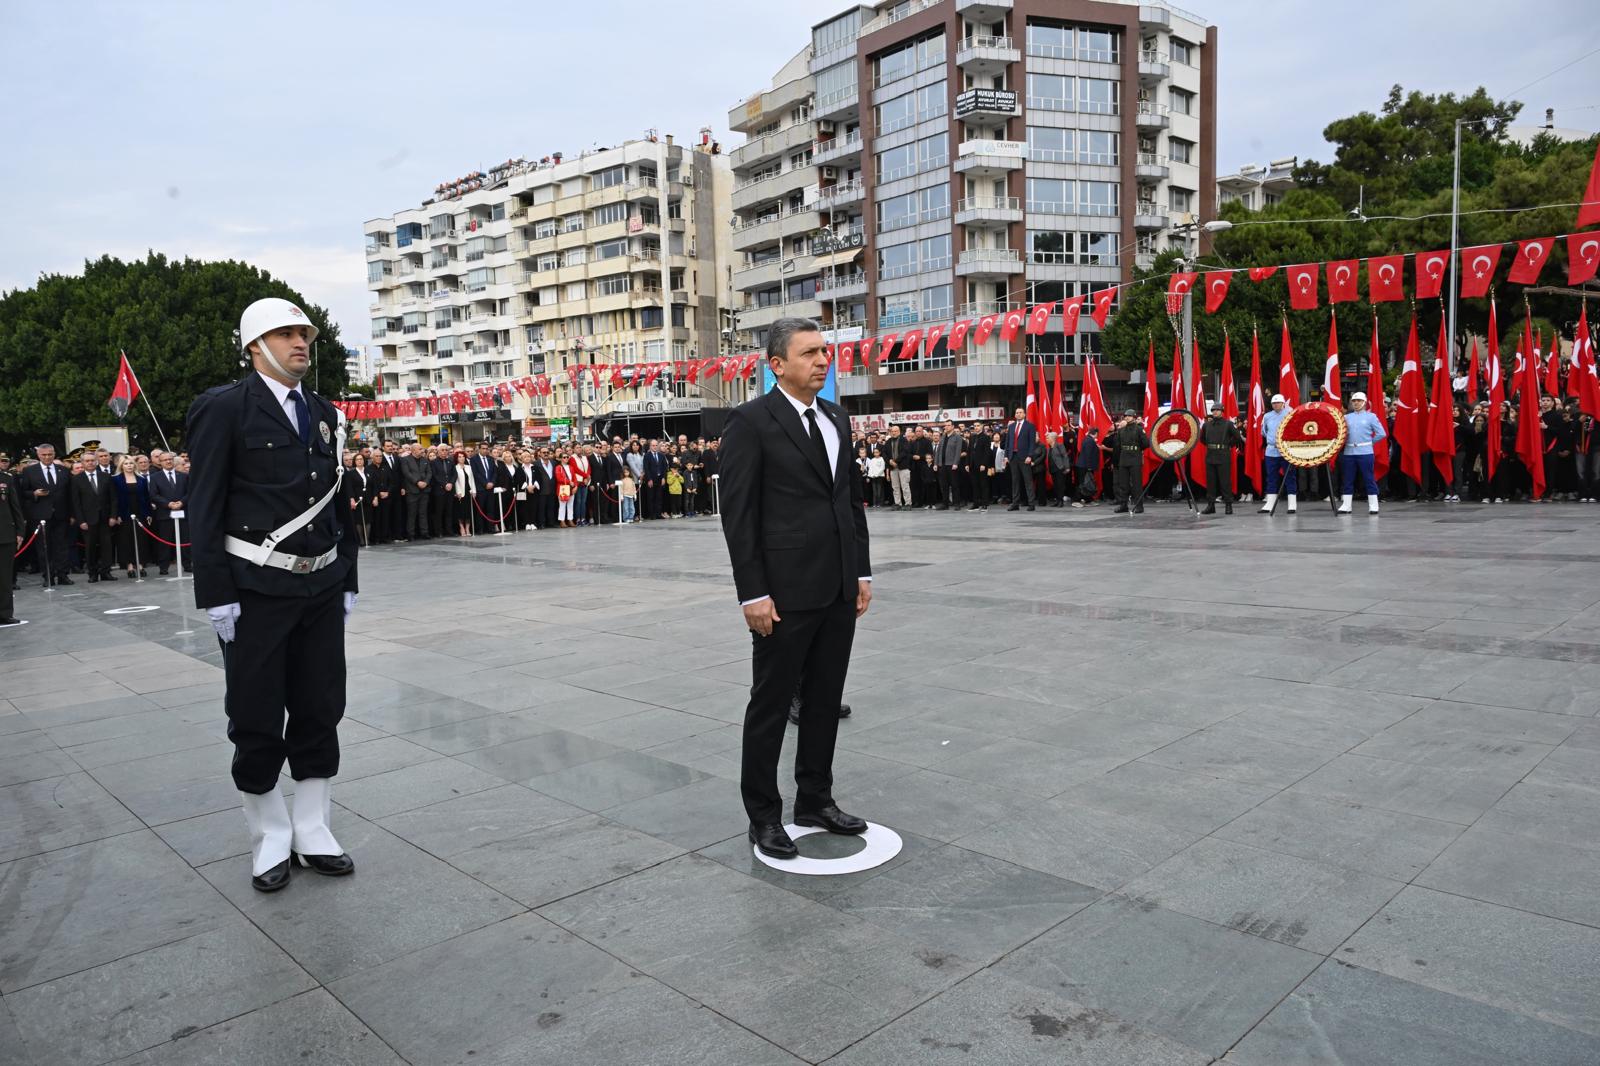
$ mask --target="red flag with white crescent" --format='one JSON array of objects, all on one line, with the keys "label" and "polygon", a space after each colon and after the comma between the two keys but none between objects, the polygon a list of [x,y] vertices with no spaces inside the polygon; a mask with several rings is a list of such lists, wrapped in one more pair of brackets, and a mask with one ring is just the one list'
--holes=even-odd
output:
[{"label": "red flag with white crescent", "polygon": [[[1029,311],[1026,322],[1025,331],[1026,335],[1041,335],[1046,332],[1049,316],[1054,313],[1055,300],[1048,303],[1036,305]],[[1003,331],[1003,338],[1010,340]]]},{"label": "red flag with white crescent", "polygon": [[1600,419],[1600,369],[1597,365],[1594,347],[1587,319],[1586,303],[1581,309],[1574,346],[1573,368],[1569,380],[1576,379],[1580,410],[1594,418]]},{"label": "red flag with white crescent", "polygon": [[1358,285],[1358,260],[1350,260],[1333,261],[1328,263],[1327,281],[1330,304],[1359,300]]},{"label": "red flag with white crescent", "polygon": [[1214,314],[1220,308],[1228,293],[1232,275],[1232,271],[1223,270],[1208,272],[1205,276],[1204,282],[1205,290],[1205,309],[1208,314]]},{"label": "red flag with white crescent", "polygon": [[1093,308],[1091,312],[1091,316],[1101,330],[1105,329],[1108,317],[1117,291],[1116,286],[1092,294]]},{"label": "red flag with white crescent", "polygon": [[1285,317],[1282,324],[1280,344],[1280,368],[1277,392],[1283,395],[1289,408],[1298,407],[1301,402],[1298,373],[1295,366],[1290,331]]},{"label": "red flag with white crescent", "polygon": [[1464,298],[1475,298],[1487,295],[1502,249],[1500,243],[1463,249],[1461,253],[1461,278],[1460,295]]},{"label": "red flag with white crescent", "polygon": [[837,374],[848,374],[852,372],[854,364],[855,342],[844,342],[837,346]]},{"label": "red flag with white crescent", "polygon": [[1472,337],[1465,395],[1469,405],[1476,405],[1479,397],[1479,378],[1481,370],[1478,345],[1476,337]]},{"label": "red flag with white crescent", "polygon": [[1324,379],[1322,385],[1322,401],[1338,405],[1342,405],[1336,316],[1330,316],[1330,330],[1326,358]]},{"label": "red flag with white crescent", "polygon": [[1264,488],[1263,473],[1264,449],[1264,420],[1266,407],[1261,374],[1259,338],[1253,331],[1251,373],[1248,400],[1245,465],[1246,472],[1258,492]]},{"label": "red flag with white crescent", "polygon": [[[1149,342],[1143,397],[1142,420],[1147,433],[1153,432],[1156,421],[1160,414],[1159,392],[1155,359],[1153,336]],[[1147,449],[1143,458],[1143,472],[1145,481],[1162,462],[1151,449]]]},{"label": "red flag with white crescent", "polygon": [[1097,428],[1102,442],[1110,431],[1112,423],[1106,408],[1095,364],[1092,360],[1086,365],[1083,391],[1080,397],[1079,422],[1081,427],[1093,426]]},{"label": "red flag with white crescent", "polygon": [[1219,399],[1225,416],[1231,420],[1236,419],[1240,413],[1236,390],[1236,385],[1231,364],[1231,339],[1225,331],[1225,339],[1221,370],[1220,393]]},{"label": "red flag with white crescent", "polygon": [[1274,275],[1279,267],[1274,266],[1259,266],[1249,268],[1248,275],[1251,281],[1259,283],[1266,280]]},{"label": "red flag with white crescent", "polygon": [[994,329],[998,316],[990,314],[983,316],[979,319],[973,332],[973,342],[980,346],[986,342]]},{"label": "red flag with white crescent", "polygon": [[899,333],[889,333],[878,337],[878,363],[882,363],[891,357],[899,337]]},{"label": "red flag with white crescent", "polygon": [[1576,227],[1582,229],[1600,222],[1600,143],[1597,143],[1595,156],[1582,201],[1577,216]]},{"label": "red flag with white crescent", "polygon": [[1369,302],[1373,303],[1403,300],[1403,278],[1404,258],[1403,254],[1370,258],[1367,262],[1367,271]]},{"label": "red flag with white crescent", "polygon": [[1398,382],[1394,426],[1394,436],[1402,451],[1401,466],[1405,474],[1420,484],[1422,476],[1422,452],[1424,445],[1424,417],[1427,401],[1420,364],[1420,347],[1418,339],[1416,317],[1413,313],[1400,378]]},{"label": "red flag with white crescent", "polygon": [[961,349],[965,343],[972,326],[972,320],[958,320],[951,328],[948,340],[948,350],[953,353]]},{"label": "red flag with white crescent", "polygon": [[1022,309],[1014,309],[1005,313],[1001,326],[1000,337],[1003,342],[1010,343],[1016,336],[1019,330],[1023,327],[1026,317]]},{"label": "red flag with white crescent", "polygon": [[[1384,392],[1384,384],[1379,343],[1377,317],[1374,313],[1369,353],[1368,407],[1381,424],[1387,425],[1387,408]],[[1387,438],[1373,443],[1375,478],[1384,478],[1389,468],[1389,442]]]},{"label": "red flag with white crescent", "polygon": [[913,359],[919,350],[923,334],[922,329],[915,329],[905,332],[897,358],[902,359]]},{"label": "red flag with white crescent", "polygon": [[1567,238],[1569,264],[1568,285],[1579,285],[1593,278],[1600,264],[1600,232],[1571,234]]},{"label": "red flag with white crescent", "polygon": [[1182,361],[1179,340],[1175,338],[1172,356],[1172,369],[1169,385],[1169,408],[1174,409],[1187,409],[1187,394],[1184,387]]},{"label": "red flag with white crescent", "polygon": [[869,368],[873,365],[872,358],[876,339],[872,337],[864,337],[860,342],[859,351],[859,355],[862,365]]},{"label": "red flag with white crescent", "polygon": [[1079,321],[1085,300],[1083,294],[1062,302],[1062,336],[1067,337],[1074,336],[1078,329]]},{"label": "red flag with white crescent", "polygon": [[[923,350],[930,356],[935,356],[939,341],[943,338],[947,325],[941,324],[936,326],[929,327],[925,330],[923,338]],[[953,344],[947,351],[953,350]]]},{"label": "red flag with white crescent", "polygon": [[1524,240],[1519,242],[1514,260],[1508,272],[1507,281],[1511,283],[1530,285],[1536,283],[1554,244],[1554,238],[1548,237]]},{"label": "red flag with white crescent", "polygon": [[140,392],[140,387],[124,352],[119,352],[120,360],[114,390],[106,402],[117,419],[124,419],[130,407]]},{"label": "red flag with white crescent", "polygon": [[1190,292],[1198,276],[1198,272],[1179,272],[1171,275],[1167,292],[1166,308],[1169,315],[1174,315],[1179,313],[1182,307],[1183,297]]},{"label": "red flag with white crescent", "polygon": [[1449,249],[1433,252],[1417,253],[1415,257],[1415,269],[1416,273],[1415,296],[1419,299],[1433,299],[1439,297],[1442,291],[1444,273],[1450,257]]},{"label": "red flag with white crescent", "polygon": [[1318,306],[1318,297],[1317,286],[1320,264],[1310,263],[1293,265],[1286,268],[1290,307],[1301,310],[1314,309]]}]

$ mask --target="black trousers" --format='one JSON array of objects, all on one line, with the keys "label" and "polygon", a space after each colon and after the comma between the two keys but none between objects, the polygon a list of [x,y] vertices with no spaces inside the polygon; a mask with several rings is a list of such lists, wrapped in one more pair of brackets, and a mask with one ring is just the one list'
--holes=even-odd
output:
[{"label": "black trousers", "polygon": [[1019,458],[1008,464],[1011,481],[1011,505],[1016,506],[1025,502],[1027,506],[1035,506],[1036,496],[1034,476],[1034,467]]},{"label": "black trousers", "polygon": [[1232,507],[1234,500],[1232,484],[1232,462],[1231,457],[1225,463],[1214,463],[1208,460],[1205,466],[1208,504],[1214,508],[1220,496],[1226,507]]},{"label": "black trousers", "polygon": [[1140,479],[1142,475],[1142,466],[1125,466],[1119,465],[1114,468],[1114,494],[1118,507],[1128,506],[1140,487]]},{"label": "black trousers", "polygon": [[558,501],[554,492],[539,493],[537,511],[538,519],[537,523],[540,528],[552,528],[556,525],[558,510]]},{"label": "black trousers", "polygon": [[[140,540],[138,550],[141,559],[147,566],[153,563],[160,567],[169,567],[175,558],[175,549],[150,536],[139,533]],[[161,516],[162,512],[158,511],[149,528],[163,540],[174,543],[178,543],[172,519]]]},{"label": "black trousers", "polygon": [[430,492],[428,499],[428,527],[434,537],[441,537],[454,532],[454,527],[450,520],[450,505],[453,497],[450,492]]},{"label": "black trousers", "polygon": [[106,520],[88,524],[88,529],[79,531],[84,544],[85,572],[91,576],[107,573],[115,563],[112,530]]},{"label": "black trousers", "polygon": [[959,469],[952,467],[941,467],[936,470],[940,497],[940,502],[951,508],[960,507],[961,499],[959,480]]},{"label": "black trousers", "polygon": [[981,508],[987,508],[990,503],[991,476],[975,470],[972,476],[973,504]]},{"label": "black trousers", "polygon": [[427,495],[419,490],[411,490],[405,498],[406,539],[425,539],[429,536],[428,509],[429,500]]},{"label": "black trousers", "polygon": [[783,804],[777,781],[777,772],[790,702],[798,689],[802,702],[795,770],[797,788],[795,806],[799,809],[814,809],[832,804],[832,765],[838,720],[856,622],[854,600],[841,598],[828,607],[811,611],[783,610],[769,638],[753,634],[752,686],[743,729],[741,794],[751,824],[781,823]]},{"label": "black trousers", "polygon": [[15,617],[13,584],[15,573],[14,551],[16,546],[14,541],[9,540],[0,544],[0,619]]},{"label": "black trousers", "polygon": [[337,586],[313,597],[280,597],[239,589],[240,612],[234,641],[222,644],[226,683],[225,705],[229,738],[235,747],[231,774],[239,791],[261,795],[274,789],[286,760],[294,779],[335,777],[339,767],[338,724],[344,713],[346,698],[346,670],[342,590]]},{"label": "black trousers", "polygon": [[68,533],[66,520],[50,519],[45,521],[45,528],[35,537],[33,550],[40,573],[55,582],[69,575]]}]

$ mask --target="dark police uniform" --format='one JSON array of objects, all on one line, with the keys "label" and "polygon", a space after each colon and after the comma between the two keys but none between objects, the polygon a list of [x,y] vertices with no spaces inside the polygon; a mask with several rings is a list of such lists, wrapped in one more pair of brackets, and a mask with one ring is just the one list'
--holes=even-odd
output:
[{"label": "dark police uniform", "polygon": [[1232,482],[1234,462],[1234,449],[1243,449],[1245,442],[1236,425],[1228,418],[1209,417],[1201,428],[1200,442],[1205,448],[1205,464],[1208,501],[1205,513],[1214,513],[1219,494],[1225,505],[1226,513],[1232,513],[1234,499]]},{"label": "dark police uniform", "polygon": [[14,600],[13,589],[15,557],[18,538],[27,539],[29,532],[15,479],[7,472],[0,472],[0,623],[14,617]]},{"label": "dark police uniform", "polygon": [[232,774],[239,791],[261,795],[274,789],[286,759],[295,780],[334,777],[340,764],[336,728],[345,708],[344,591],[357,592],[357,541],[349,509],[336,493],[326,506],[275,543],[270,566],[231,553],[228,547],[256,552],[272,532],[312,508],[335,486],[340,469],[340,428],[336,409],[302,385],[310,425],[305,440],[261,375],[252,371],[242,380],[207,391],[193,402],[187,417],[189,451],[192,459],[187,507],[196,603],[203,608],[239,603],[235,640],[222,644],[227,686],[228,736],[235,746]]},{"label": "dark police uniform", "polygon": [[[1135,419],[1112,433],[1108,441],[1115,453],[1114,489],[1118,511],[1128,509],[1132,497],[1137,493],[1142,477],[1144,451],[1150,447],[1150,440],[1143,425]],[[1143,512],[1142,502],[1136,510]]]}]

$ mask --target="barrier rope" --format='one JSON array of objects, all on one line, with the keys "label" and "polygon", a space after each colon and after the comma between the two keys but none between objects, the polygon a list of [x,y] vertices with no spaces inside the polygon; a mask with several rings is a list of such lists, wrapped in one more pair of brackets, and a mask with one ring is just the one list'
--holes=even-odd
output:
[{"label": "barrier rope", "polygon": [[153,530],[144,524],[140,524],[139,528],[146,533],[152,538],[165,545],[175,547],[181,547],[186,548],[191,547],[191,542],[186,542],[179,544],[166,540],[153,532]]},{"label": "barrier rope", "polygon": [[500,518],[496,519],[485,513],[473,495],[472,500],[473,506],[484,519],[486,521],[497,525],[503,523],[504,519],[509,512],[511,501],[508,501],[502,511]]},{"label": "barrier rope", "polygon": [[14,558],[20,558],[27,550],[38,536],[39,528],[36,526],[33,531],[32,535],[18,548],[14,554]]}]

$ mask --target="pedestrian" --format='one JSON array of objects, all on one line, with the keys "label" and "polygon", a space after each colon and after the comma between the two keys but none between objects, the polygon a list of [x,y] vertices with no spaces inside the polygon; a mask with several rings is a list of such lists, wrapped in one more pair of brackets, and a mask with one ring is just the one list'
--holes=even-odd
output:
[{"label": "pedestrian", "polygon": [[1058,508],[1063,507],[1067,492],[1074,458],[1068,450],[1059,433],[1051,432],[1047,434],[1046,457],[1051,487],[1051,506]]},{"label": "pedestrian", "polygon": [[116,502],[113,478],[96,464],[94,453],[86,455],[84,472],[73,475],[71,501],[73,515],[84,545],[85,569],[89,583],[117,580],[110,571],[114,563],[113,533],[119,524],[116,514]]},{"label": "pedestrian", "polygon": [[15,613],[14,597],[16,553],[20,551],[30,534],[15,478],[8,470],[0,469],[0,628],[21,624]]},{"label": "pedestrian", "polygon": [[[206,611],[222,648],[233,781],[241,794],[251,841],[252,887],[268,893],[287,886],[291,860],[322,875],[352,874],[355,863],[331,834],[331,783],[341,761],[337,730],[345,708],[346,667],[344,629],[357,601],[356,539],[347,508],[329,506],[340,495],[343,418],[332,404],[303,386],[317,329],[301,309],[285,299],[269,298],[253,302],[241,315],[239,337],[253,370],[234,383],[210,389],[192,404],[186,420],[193,463],[191,490],[195,604]],[[278,784],[285,762],[296,785],[293,815]]]},{"label": "pedestrian", "polygon": [[153,513],[149,477],[138,474],[134,456],[124,455],[119,461],[119,471],[113,480],[117,524],[114,531],[116,561],[130,579],[147,577],[147,564],[150,560],[151,547],[155,542],[147,537]]}]

